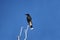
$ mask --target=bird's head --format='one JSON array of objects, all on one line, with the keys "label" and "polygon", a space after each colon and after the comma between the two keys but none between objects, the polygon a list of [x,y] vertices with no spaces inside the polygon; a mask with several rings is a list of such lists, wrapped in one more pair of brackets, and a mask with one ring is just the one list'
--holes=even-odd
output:
[{"label": "bird's head", "polygon": [[29,14],[24,14],[27,16],[29,16]]}]

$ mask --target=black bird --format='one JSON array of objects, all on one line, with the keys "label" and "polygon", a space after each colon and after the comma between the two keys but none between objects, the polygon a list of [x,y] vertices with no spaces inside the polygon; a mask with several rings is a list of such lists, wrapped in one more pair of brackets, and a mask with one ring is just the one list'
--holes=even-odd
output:
[{"label": "black bird", "polygon": [[31,29],[32,27],[32,19],[30,15],[31,14],[25,14],[27,19],[28,24],[30,27]]}]

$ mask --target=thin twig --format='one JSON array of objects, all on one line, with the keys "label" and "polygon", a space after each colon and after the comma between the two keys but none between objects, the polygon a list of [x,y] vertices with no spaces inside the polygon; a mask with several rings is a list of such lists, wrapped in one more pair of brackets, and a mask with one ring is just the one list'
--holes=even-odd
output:
[{"label": "thin twig", "polygon": [[27,24],[27,29],[25,29],[25,36],[24,40],[27,40],[28,28],[29,26]]}]

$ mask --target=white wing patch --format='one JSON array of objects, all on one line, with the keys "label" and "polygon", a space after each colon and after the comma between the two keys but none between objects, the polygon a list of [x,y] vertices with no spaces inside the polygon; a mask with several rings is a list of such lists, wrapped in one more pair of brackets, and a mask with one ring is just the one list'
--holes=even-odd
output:
[{"label": "white wing patch", "polygon": [[30,20],[30,25],[31,27],[32,23]]}]

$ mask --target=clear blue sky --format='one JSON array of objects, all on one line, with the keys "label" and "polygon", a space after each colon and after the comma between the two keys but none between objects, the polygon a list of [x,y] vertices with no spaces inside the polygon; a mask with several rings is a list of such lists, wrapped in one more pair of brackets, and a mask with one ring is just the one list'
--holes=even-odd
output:
[{"label": "clear blue sky", "polygon": [[[25,15],[28,11],[32,17],[33,24],[34,30],[33,31],[29,30],[28,33],[28,40],[60,40],[60,0],[0,0],[0,40],[17,40],[17,36],[18,36],[21,26],[23,26],[24,28],[27,26],[26,17]],[[21,38],[23,39],[24,37]],[[21,35],[23,36],[25,35]]]}]

